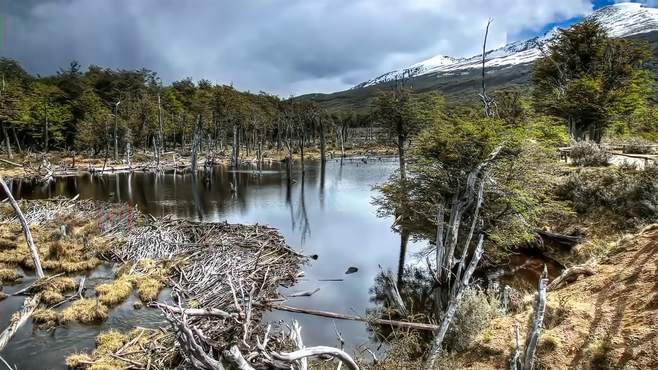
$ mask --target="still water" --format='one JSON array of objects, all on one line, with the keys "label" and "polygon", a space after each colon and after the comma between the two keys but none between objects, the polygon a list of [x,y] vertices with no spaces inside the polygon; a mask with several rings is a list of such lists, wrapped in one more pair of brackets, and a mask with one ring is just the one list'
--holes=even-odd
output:
[{"label": "still water", "polygon": [[[265,166],[260,172],[249,165],[234,171],[221,165],[195,178],[188,173],[180,174],[120,173],[94,177],[87,175],[60,178],[48,185],[13,182],[13,191],[17,197],[30,199],[60,196],[72,197],[79,193],[81,198],[127,202],[154,216],[170,215],[208,222],[227,221],[231,223],[256,223],[269,225],[278,229],[286,238],[289,245],[306,255],[317,255],[317,260],[312,260],[304,268],[305,275],[297,286],[282,292],[286,294],[319,288],[318,292],[310,297],[288,298],[286,305],[350,314],[365,315],[368,308],[372,308],[369,291],[380,268],[397,272],[400,259],[400,236],[391,230],[392,218],[377,218],[376,207],[371,204],[372,198],[376,193],[371,187],[386,180],[397,168],[397,161],[389,158],[377,159],[372,158],[328,161],[323,174],[318,162],[307,162],[303,176],[298,163],[293,169],[290,182],[283,163],[273,163]],[[337,345],[333,319],[273,311],[266,316],[267,320],[289,320],[292,316],[301,322],[305,345]],[[375,347],[365,326],[361,323],[336,320],[335,325],[347,342],[347,350],[358,348],[365,344]],[[7,351],[17,352],[15,346],[25,346],[25,355],[32,355],[36,350],[28,341],[10,343]],[[420,250],[425,244],[409,242],[406,254],[412,254]],[[31,336],[37,341],[42,341],[43,334],[36,332]],[[351,274],[344,273],[352,266],[359,270]],[[23,331],[32,329],[27,325]],[[81,350],[75,346],[70,350]]]}]

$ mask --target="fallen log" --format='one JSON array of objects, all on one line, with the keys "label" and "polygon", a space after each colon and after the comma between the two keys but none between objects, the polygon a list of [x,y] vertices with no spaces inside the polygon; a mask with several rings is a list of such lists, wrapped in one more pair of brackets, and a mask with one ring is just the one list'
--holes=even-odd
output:
[{"label": "fallen log", "polygon": [[336,319],[366,322],[370,324],[397,326],[398,327],[403,327],[420,330],[434,331],[438,329],[437,325],[422,323],[409,322],[383,319],[362,317],[360,316],[337,313],[325,311],[281,305],[272,305],[267,307],[275,310],[312,315]]},{"label": "fallen log", "polygon": [[11,321],[9,325],[0,335],[0,352],[4,349],[10,340],[16,333],[20,328],[27,321],[39,304],[41,296],[42,295],[38,294],[33,297],[27,297],[25,300],[21,311],[17,312],[19,316],[15,319]]},{"label": "fallen log", "polygon": [[583,237],[576,235],[568,235],[558,234],[538,229],[534,231],[541,239],[543,241],[549,240],[562,247],[570,249],[582,241]]},{"label": "fallen log", "polygon": [[4,163],[12,165],[18,167],[23,167],[23,165],[15,162],[0,158],[0,161]]},{"label": "fallen log", "polygon": [[578,266],[573,266],[563,271],[560,276],[553,280],[546,288],[547,291],[558,289],[564,286],[569,283],[576,281],[580,276],[590,276],[594,274],[594,270],[591,266],[585,265],[576,265]]},{"label": "fallen log", "polygon": [[190,308],[184,309],[177,307],[158,302],[153,302],[149,304],[150,306],[165,309],[178,314],[183,314],[187,316],[193,317],[198,316],[217,317],[225,319],[240,316],[236,313],[229,313],[225,311],[218,309],[200,309]]}]

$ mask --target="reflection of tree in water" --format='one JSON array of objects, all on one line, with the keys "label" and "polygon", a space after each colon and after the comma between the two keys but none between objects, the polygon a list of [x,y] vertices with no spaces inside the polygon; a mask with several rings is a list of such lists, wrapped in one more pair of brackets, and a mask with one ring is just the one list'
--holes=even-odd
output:
[{"label": "reflection of tree in water", "polygon": [[292,171],[290,161],[287,161],[286,170],[287,174],[286,185],[286,203],[290,211],[291,225],[292,230],[297,230],[298,225],[301,232],[301,244],[303,245],[307,237],[310,236],[311,232],[310,224],[306,207],[305,198],[305,177],[303,171],[301,175],[300,192],[300,197],[297,206],[297,211],[295,212],[292,200],[292,184],[293,186]]},{"label": "reflection of tree in water", "polygon": [[305,177],[302,172],[301,180],[300,195],[300,199],[298,204],[297,219],[299,220],[301,235],[301,244],[303,245],[306,239],[311,233],[310,224],[306,208],[305,199]]},{"label": "reflection of tree in water", "polygon": [[[375,278],[373,286],[369,289],[370,297],[370,302],[375,304],[374,308],[367,309],[367,316],[393,320],[402,320],[416,322],[430,322],[426,312],[435,312],[434,302],[432,294],[433,286],[433,279],[427,269],[413,266],[404,268],[402,275],[397,278],[403,283],[398,285],[400,295],[409,314],[406,318],[401,316],[390,296],[391,283],[395,283],[390,272],[381,271]],[[368,329],[372,340],[379,342],[386,342],[397,335],[392,326],[370,325]],[[428,341],[432,338],[430,331],[421,333],[422,338]]]}]

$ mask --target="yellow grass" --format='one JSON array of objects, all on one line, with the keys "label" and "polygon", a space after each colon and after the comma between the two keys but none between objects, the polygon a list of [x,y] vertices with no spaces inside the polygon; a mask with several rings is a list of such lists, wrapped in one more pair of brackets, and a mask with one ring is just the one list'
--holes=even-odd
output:
[{"label": "yellow grass", "polygon": [[18,280],[22,277],[16,270],[15,268],[0,268],[0,283],[5,282],[12,282]]},{"label": "yellow grass", "polygon": [[132,280],[128,275],[123,275],[113,282],[98,285],[95,289],[98,300],[105,305],[112,306],[119,304],[126,300],[130,295],[133,289]]},{"label": "yellow grass", "polygon": [[141,277],[141,276],[136,279],[136,284],[138,292],[139,298],[144,302],[149,302],[157,299],[160,291],[164,285],[160,280],[154,278],[148,277]]},{"label": "yellow grass", "polygon": [[108,317],[109,313],[108,308],[96,299],[81,299],[76,301],[70,306],[63,310],[61,321],[65,323],[76,321],[83,323],[96,323],[104,321]]}]

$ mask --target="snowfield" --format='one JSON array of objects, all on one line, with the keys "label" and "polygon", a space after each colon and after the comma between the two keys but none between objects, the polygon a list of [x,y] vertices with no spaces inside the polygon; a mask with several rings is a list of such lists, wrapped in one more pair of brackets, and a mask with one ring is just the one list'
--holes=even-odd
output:
[{"label": "snowfield", "polygon": [[[597,20],[606,30],[611,37],[625,37],[658,30],[658,9],[645,7],[638,3],[621,3],[601,8],[586,18]],[[388,82],[405,77],[411,77],[434,73],[457,74],[461,71],[477,68],[481,68],[482,54],[467,58],[455,58],[448,56],[438,55],[405,68],[389,72],[370,80],[354,86],[354,89],[362,88]],[[551,41],[557,34],[556,30],[552,30],[543,36],[521,41],[517,41],[486,53],[486,67],[503,67],[530,63],[542,56],[540,47]]]}]

